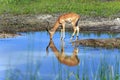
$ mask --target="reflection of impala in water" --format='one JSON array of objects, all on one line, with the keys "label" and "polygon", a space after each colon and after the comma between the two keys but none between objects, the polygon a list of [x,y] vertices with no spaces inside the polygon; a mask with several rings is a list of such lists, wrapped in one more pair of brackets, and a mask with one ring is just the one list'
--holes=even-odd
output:
[{"label": "reflection of impala in water", "polygon": [[76,46],[74,49],[71,56],[66,55],[64,52],[64,42],[62,39],[61,52],[59,51],[58,50],[54,44],[54,43],[51,39],[49,43],[49,44],[46,49],[47,53],[48,51],[49,46],[50,47],[52,51],[53,51],[55,55],[60,62],[69,66],[74,66],[79,64],[79,60],[77,55],[78,53],[78,49]]}]

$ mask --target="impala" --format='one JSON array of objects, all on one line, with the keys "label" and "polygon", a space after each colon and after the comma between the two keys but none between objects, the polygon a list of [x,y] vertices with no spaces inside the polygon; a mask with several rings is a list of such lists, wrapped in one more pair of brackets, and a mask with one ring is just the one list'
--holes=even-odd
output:
[{"label": "impala", "polygon": [[57,21],[56,22],[52,28],[53,29],[48,30],[48,27],[47,30],[48,31],[50,35],[50,39],[52,39],[53,36],[56,31],[60,25],[62,25],[61,34],[61,39],[64,39],[65,37],[65,24],[67,23],[71,23],[74,31],[71,38],[69,39],[72,39],[77,31],[77,35],[76,33],[78,39],[79,31],[78,22],[80,18],[80,16],[78,14],[74,13],[67,13],[65,14],[64,14],[58,17]]}]

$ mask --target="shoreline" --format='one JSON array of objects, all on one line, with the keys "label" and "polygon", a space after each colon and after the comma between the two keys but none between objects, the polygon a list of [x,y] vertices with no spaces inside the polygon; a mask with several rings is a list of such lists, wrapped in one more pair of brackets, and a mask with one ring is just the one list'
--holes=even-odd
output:
[{"label": "shoreline", "polygon": [[[0,15],[0,38],[4,38],[6,34],[6,38],[7,37],[10,36],[11,33],[11,37],[18,32],[24,32],[41,31],[46,30],[46,28],[49,28],[50,29],[54,24],[58,18],[61,14],[46,14],[30,15],[31,14],[27,15],[18,15],[6,14],[2,14],[4,15]],[[95,17],[81,16],[81,18],[80,18],[78,26],[80,27],[80,31],[83,32],[97,32],[102,33],[102,32],[119,33],[120,31],[120,18],[107,18]],[[66,24],[66,31],[71,31],[73,30],[71,24]],[[60,30],[62,28],[60,27],[56,30]],[[49,21],[49,25],[48,23]],[[5,34],[3,34],[4,32]]]},{"label": "shoreline", "polygon": [[[51,28],[53,26],[57,19],[60,14],[55,14],[51,15],[49,14],[29,15],[18,15],[14,16],[9,14],[5,15],[1,15],[0,18],[0,38],[10,38],[19,36],[21,35],[16,33],[19,32],[24,32],[41,31],[46,30],[47,27]],[[104,32],[115,33],[119,33],[120,31],[120,18],[111,19],[107,18],[97,18],[99,17],[94,18],[86,17],[82,16],[80,20],[78,25],[79,25],[81,33],[82,32]],[[113,44],[117,39],[117,42],[120,42],[120,39],[119,39],[113,38],[115,39],[99,39],[101,40],[97,39],[91,40],[92,39],[85,40],[81,40],[74,43],[79,43],[79,45],[89,46],[94,47],[103,47],[110,48],[108,47],[116,48],[120,48],[120,46],[119,45],[115,45],[118,43]],[[66,24],[66,31],[72,31],[72,27],[71,26],[70,28],[71,24]],[[109,41],[109,43],[112,43],[110,44],[103,44],[106,43]],[[60,30],[61,27],[60,26],[58,30]],[[49,21],[49,26],[48,24]]]},{"label": "shoreline", "polygon": [[[1,15],[0,18],[0,33],[4,32],[8,33],[15,32],[13,33],[19,32],[23,32],[36,31],[45,30],[49,25],[49,29],[50,28],[53,26],[57,19],[60,15],[61,14],[46,14],[30,15],[16,15],[16,16],[9,14],[5,14],[7,15]],[[79,25],[81,31],[90,31],[95,32],[93,31],[98,32],[120,32],[120,18],[110,18],[112,19],[107,18],[93,17],[81,16],[80,20],[78,25]],[[66,30],[72,30],[71,24],[66,24]],[[49,24],[48,26],[47,20],[49,23]],[[60,27],[59,28],[60,30]]]}]

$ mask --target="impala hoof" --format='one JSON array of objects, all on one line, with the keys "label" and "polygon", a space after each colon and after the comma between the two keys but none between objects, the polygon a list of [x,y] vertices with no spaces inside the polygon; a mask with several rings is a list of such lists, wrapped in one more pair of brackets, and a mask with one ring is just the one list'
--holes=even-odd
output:
[{"label": "impala hoof", "polygon": [[77,40],[80,38],[77,36],[76,39]]}]

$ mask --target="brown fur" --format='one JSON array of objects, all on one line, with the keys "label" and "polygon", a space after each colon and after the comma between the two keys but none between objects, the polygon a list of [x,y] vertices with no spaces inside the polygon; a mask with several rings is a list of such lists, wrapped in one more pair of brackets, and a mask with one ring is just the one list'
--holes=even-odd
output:
[{"label": "brown fur", "polygon": [[[64,14],[58,17],[57,21],[56,22],[52,28],[53,29],[49,30],[47,28],[47,32],[48,31],[50,35],[50,39],[52,39],[54,34],[58,28],[60,24],[61,26],[62,24],[62,28],[61,32],[65,33],[65,25],[67,22],[71,23],[74,31],[72,35],[72,38],[75,34],[77,30],[77,37],[79,33],[79,31],[78,22],[80,18],[80,16],[78,14],[74,13],[67,13],[65,14]],[[62,37],[63,37],[63,36],[62,35]]]}]

